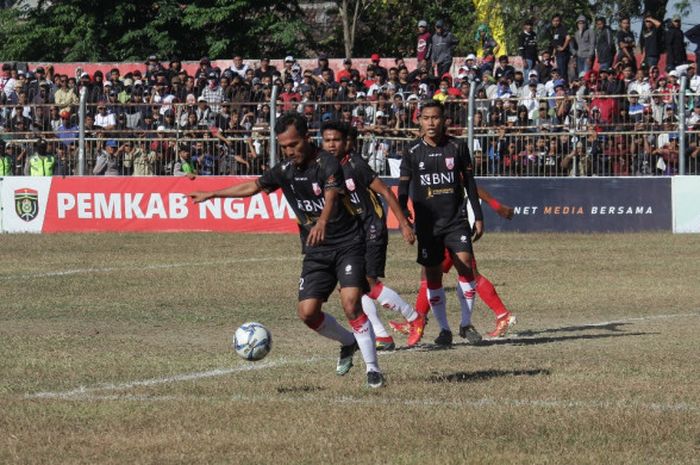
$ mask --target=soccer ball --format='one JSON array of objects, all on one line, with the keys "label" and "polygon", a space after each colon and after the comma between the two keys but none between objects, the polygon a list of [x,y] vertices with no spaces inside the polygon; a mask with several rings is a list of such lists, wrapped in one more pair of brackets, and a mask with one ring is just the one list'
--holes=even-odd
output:
[{"label": "soccer ball", "polygon": [[256,322],[247,322],[240,326],[235,332],[233,339],[233,347],[236,353],[242,358],[249,361],[255,361],[263,359],[271,350],[272,341],[271,334],[267,328],[261,324]]}]

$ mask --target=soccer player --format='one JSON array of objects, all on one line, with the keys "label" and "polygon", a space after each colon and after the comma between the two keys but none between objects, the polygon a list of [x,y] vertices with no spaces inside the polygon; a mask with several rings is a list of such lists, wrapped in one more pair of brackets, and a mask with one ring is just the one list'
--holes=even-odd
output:
[{"label": "soccer player", "polygon": [[[476,293],[486,303],[496,316],[496,329],[486,335],[491,338],[497,338],[504,337],[516,320],[515,316],[506,308],[492,283],[478,271],[475,258],[473,256],[472,265],[476,279]],[[482,340],[481,336],[471,323],[471,312],[467,305],[464,295],[458,284],[457,289],[457,296],[460,302],[462,316],[459,335],[471,344],[476,344]],[[478,186],[477,190],[480,197],[503,218],[511,219],[514,213],[513,208],[502,204],[483,188]],[[416,311],[427,318],[430,307],[427,295],[427,282],[423,273],[415,306]],[[398,332],[408,334],[409,326],[407,322],[395,321],[390,321],[389,325]],[[453,264],[449,251],[446,249],[441,267],[444,274],[448,273]]]},{"label": "soccer player", "polygon": [[[384,378],[379,368],[375,345],[375,336],[367,316],[362,312],[361,299],[368,287],[366,278],[364,256],[364,240],[358,220],[344,204],[343,171],[338,161],[330,154],[317,148],[309,140],[306,120],[300,114],[290,113],[281,116],[276,125],[278,144],[286,159],[255,180],[210,192],[193,192],[189,194],[196,204],[216,197],[248,197],[263,191],[270,193],[280,188],[297,217],[302,243],[303,265],[299,283],[297,312],[300,319],[310,328],[325,337],[340,342],[341,348],[336,373],[342,376],[350,370],[354,353],[359,347],[366,366],[368,385],[373,388],[384,386]],[[342,327],[332,316],[322,311],[322,305],[340,282],[340,301],[353,333]]]},{"label": "soccer player", "polygon": [[348,137],[349,127],[339,122],[331,121],[323,124],[321,130],[323,149],[335,156],[341,162],[349,201],[354,212],[360,219],[363,226],[366,243],[365,263],[370,291],[362,297],[362,308],[369,319],[375,332],[378,350],[393,350],[395,346],[394,340],[387,332],[378,315],[374,300],[384,307],[401,313],[408,323],[408,346],[416,345],[422,337],[426,319],[420,315],[393,290],[384,284],[380,279],[385,276],[385,269],[388,241],[388,233],[386,215],[377,194],[382,196],[397,217],[404,240],[411,245],[415,240],[411,224],[404,215],[394,194],[369,166],[365,160],[351,152]]},{"label": "soccer player", "polygon": [[[473,307],[476,290],[475,276],[472,264],[472,240],[477,241],[484,232],[482,209],[479,202],[469,150],[467,144],[445,134],[444,106],[436,101],[428,101],[422,105],[419,121],[422,136],[411,144],[403,155],[400,169],[399,200],[402,210],[407,211],[410,188],[415,217],[415,228],[418,241],[418,263],[423,266],[426,278],[428,302],[442,331],[434,342],[439,345],[451,345],[452,335],[447,318],[445,293],[442,283],[442,264],[445,247],[449,252],[459,276],[459,287],[465,298],[466,305],[470,313]],[[474,229],[470,228],[465,204],[465,188],[467,199],[475,216]]]}]

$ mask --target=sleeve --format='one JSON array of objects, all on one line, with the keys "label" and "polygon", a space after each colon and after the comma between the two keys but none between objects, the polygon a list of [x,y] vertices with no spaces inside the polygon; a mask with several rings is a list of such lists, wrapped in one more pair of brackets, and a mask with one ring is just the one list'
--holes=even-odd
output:
[{"label": "sleeve", "polygon": [[328,155],[322,159],[321,168],[319,173],[320,177],[319,181],[322,183],[324,190],[344,190],[344,179],[342,167],[335,157]]},{"label": "sleeve", "polygon": [[97,157],[96,163],[93,169],[93,174],[96,175],[103,175],[107,167],[107,158],[101,155]]},{"label": "sleeve", "polygon": [[256,180],[257,184],[261,189],[267,193],[273,192],[281,187],[280,183],[280,179],[282,175],[282,171],[281,164],[277,164],[276,166],[269,170],[264,173]]},{"label": "sleeve", "polygon": [[359,179],[368,187],[379,175],[371,168],[367,162],[360,157],[354,157],[353,161],[355,165],[355,171]]}]

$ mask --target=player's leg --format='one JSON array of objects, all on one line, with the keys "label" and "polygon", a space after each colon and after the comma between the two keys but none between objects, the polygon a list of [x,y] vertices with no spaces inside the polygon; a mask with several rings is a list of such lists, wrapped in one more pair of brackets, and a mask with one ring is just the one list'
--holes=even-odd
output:
[{"label": "player's leg", "polygon": [[[470,344],[478,344],[482,339],[482,337],[473,325],[471,321],[474,305],[474,300],[472,297],[471,301],[467,299],[468,295],[473,294],[473,292],[465,292],[463,288],[465,279],[459,275],[456,290],[456,294],[460,304],[461,318],[459,334],[463,338]],[[472,254],[472,273],[477,275],[476,262]]]},{"label": "player's leg", "polygon": [[495,315],[496,319],[496,329],[486,335],[493,338],[505,336],[511,327],[517,321],[512,312],[508,311],[501,299],[492,283],[478,271],[475,258],[472,256],[472,265],[476,278],[476,288],[477,294],[492,311]]},{"label": "player's leg", "polygon": [[368,290],[368,283],[366,278],[364,252],[363,247],[353,247],[337,252],[336,263],[336,275],[340,284],[340,292],[341,304],[351,327],[366,366],[368,385],[372,387],[382,387],[384,382],[378,363],[377,357],[375,336],[369,319],[362,309],[361,301],[362,297]]},{"label": "player's leg", "polygon": [[336,368],[336,373],[341,376],[347,373],[352,366],[352,356],[358,347],[353,333],[341,326],[333,316],[322,311],[322,305],[336,286],[337,280],[335,270],[335,259],[331,256],[316,254],[305,254],[299,286],[297,312],[300,319],[310,328],[322,336],[340,342],[341,346],[339,359]]},{"label": "player's leg", "polygon": [[[421,279],[418,294],[416,299],[415,310],[422,315],[427,315],[430,309],[430,306],[427,295],[427,280],[424,272],[422,269],[421,275]],[[443,261],[441,265],[444,274],[448,273],[452,266],[452,259],[448,250],[445,248]]]},{"label": "player's leg", "polygon": [[468,332],[471,325],[471,318],[473,310],[476,293],[476,285],[474,271],[472,264],[473,253],[469,228],[459,228],[448,233],[445,237],[445,242],[447,247],[450,251],[454,267],[458,274],[458,278],[457,287],[461,293],[464,300],[460,299],[461,315],[460,330],[460,334]]},{"label": "player's leg", "polygon": [[[395,347],[395,343],[392,336],[389,335],[380,318],[374,301],[374,297],[370,297],[371,291],[370,293],[364,294],[361,299],[362,309],[369,319],[375,334],[377,350],[393,350]],[[372,289],[376,286],[377,280],[373,278],[367,277],[369,288]]]}]

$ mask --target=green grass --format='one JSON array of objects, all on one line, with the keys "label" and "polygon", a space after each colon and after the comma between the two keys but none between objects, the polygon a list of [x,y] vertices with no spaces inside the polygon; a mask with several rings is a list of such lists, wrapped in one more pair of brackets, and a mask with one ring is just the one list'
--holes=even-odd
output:
[{"label": "green grass", "polygon": [[[476,463],[657,464],[700,463],[700,369],[697,336],[700,326],[700,236],[651,234],[607,235],[542,235],[488,234],[475,246],[481,272],[490,278],[519,321],[511,338],[473,347],[458,342],[451,350],[438,350],[430,344],[438,331],[431,321],[420,349],[396,351],[379,357],[389,382],[385,390],[367,391],[359,355],[352,373],[342,379],[334,375],[337,346],[307,329],[295,316],[296,288],[301,262],[297,237],[211,234],[107,235],[4,235],[0,284],[0,463],[104,464],[351,463],[447,464]],[[234,329],[245,320],[260,320],[273,331],[273,353],[254,365],[238,359],[229,346]],[[386,283],[413,302],[419,275],[413,249],[392,236]],[[492,330],[493,314],[479,301],[473,322],[482,333]],[[453,274],[446,278],[451,324],[456,328],[459,321]],[[337,296],[332,296],[325,309],[342,320]],[[188,379],[172,377],[201,373]]]}]

